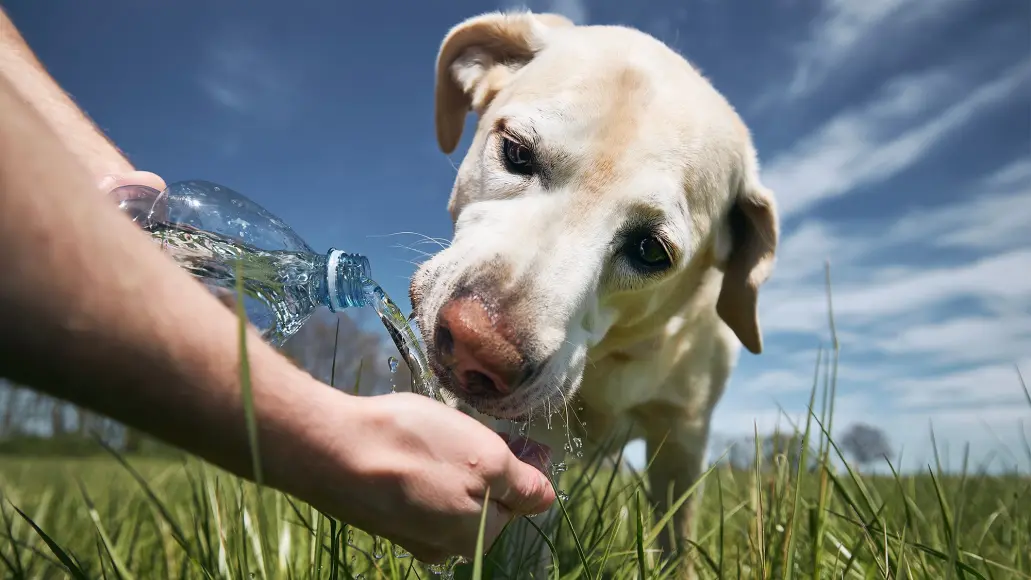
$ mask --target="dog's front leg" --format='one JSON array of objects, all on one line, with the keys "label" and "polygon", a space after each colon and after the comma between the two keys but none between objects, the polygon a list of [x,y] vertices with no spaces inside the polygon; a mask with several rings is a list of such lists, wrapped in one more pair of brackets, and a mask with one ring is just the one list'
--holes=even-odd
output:
[{"label": "dog's front leg", "polygon": [[[659,518],[667,514],[699,479],[704,467],[709,429],[708,418],[691,417],[681,409],[665,404],[652,404],[640,414],[646,419],[645,425],[648,458],[652,461],[648,475],[653,504]],[[697,511],[700,507],[702,489],[700,484],[691,495],[677,507],[669,524],[665,526],[660,536],[660,544],[664,555],[677,555],[681,557],[676,578],[687,579],[695,577],[692,563],[684,557],[687,539],[694,539],[697,522]]]}]

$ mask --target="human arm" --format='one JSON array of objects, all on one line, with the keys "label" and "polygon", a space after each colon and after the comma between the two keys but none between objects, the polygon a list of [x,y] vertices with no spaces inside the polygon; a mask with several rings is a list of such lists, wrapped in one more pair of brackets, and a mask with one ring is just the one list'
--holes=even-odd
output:
[{"label": "human arm", "polygon": [[[80,193],[95,190],[94,177],[7,79],[0,77],[0,273],[0,313],[6,324],[0,336],[0,374],[139,428],[240,475],[253,477],[238,374],[237,318],[172,262],[105,198]],[[449,554],[472,555],[483,495],[492,488],[487,541],[495,538],[512,515],[540,512],[554,500],[554,492],[540,472],[516,459],[501,439],[466,415],[423,397],[408,394],[359,399],[321,385],[248,331],[247,342],[264,482],[295,495],[363,529],[396,540],[423,559],[432,561]]]}]

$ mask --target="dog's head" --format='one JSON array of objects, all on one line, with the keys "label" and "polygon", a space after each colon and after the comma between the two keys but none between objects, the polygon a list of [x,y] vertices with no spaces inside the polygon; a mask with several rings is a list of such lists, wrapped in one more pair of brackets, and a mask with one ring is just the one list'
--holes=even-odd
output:
[{"label": "dog's head", "polygon": [[436,120],[438,142],[443,151],[450,154],[458,144],[468,110],[480,116],[475,135],[459,170],[448,206],[456,227],[451,245],[421,266],[411,282],[411,297],[434,369],[446,387],[479,411],[502,419],[521,419],[545,401],[558,401],[578,389],[589,351],[615,329],[656,323],[656,314],[689,300],[703,273],[714,268],[724,273],[715,310],[752,353],[763,347],[757,315],[757,292],[772,268],[779,230],[773,197],[760,183],[750,134],[731,106],[680,56],[647,34],[626,27],[578,27],[558,15],[521,13],[479,15],[456,26],[444,39],[437,61]]}]

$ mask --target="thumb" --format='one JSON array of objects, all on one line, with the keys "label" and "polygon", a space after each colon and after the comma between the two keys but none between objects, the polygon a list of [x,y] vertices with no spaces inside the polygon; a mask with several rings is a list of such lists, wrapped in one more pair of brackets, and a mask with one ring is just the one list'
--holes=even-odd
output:
[{"label": "thumb", "polygon": [[166,185],[163,179],[159,176],[153,173],[145,171],[133,171],[125,173],[105,175],[99,182],[98,187],[104,195],[117,188],[128,185],[145,186],[161,191],[165,189]]},{"label": "thumb", "polygon": [[497,502],[515,515],[530,515],[544,512],[552,505],[556,498],[555,492],[551,484],[542,471],[518,459],[515,455],[511,455],[506,469],[497,480],[490,482],[491,489],[498,491]]}]

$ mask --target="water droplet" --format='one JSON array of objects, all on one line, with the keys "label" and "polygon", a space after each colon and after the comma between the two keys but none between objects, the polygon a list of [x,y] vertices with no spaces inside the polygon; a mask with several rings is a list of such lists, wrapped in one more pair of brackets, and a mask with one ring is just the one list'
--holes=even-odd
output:
[{"label": "water droplet", "polygon": [[348,529],[346,536],[346,540],[348,545],[352,547],[356,547],[354,543],[354,530],[352,529]]},{"label": "water droplet", "polygon": [[390,378],[391,390],[392,394],[397,392],[396,381],[396,375],[398,367],[398,358],[391,356],[388,359],[388,366],[391,374]]},{"label": "water droplet", "polygon": [[428,568],[431,573],[438,576],[443,580],[453,580],[455,575],[454,569],[457,565],[465,562],[466,560],[459,556],[449,558],[445,563],[436,565],[429,565]]},{"label": "water droplet", "polygon": [[583,457],[583,453],[582,449],[583,445],[582,441],[580,437],[573,437],[572,440],[573,445],[572,449],[574,452],[576,457],[581,458]]},{"label": "water droplet", "polygon": [[401,559],[410,557],[410,554],[405,551],[400,545],[394,544],[393,547],[393,553],[395,557]]},{"label": "water droplet", "polygon": [[557,493],[557,497],[563,502],[567,502],[568,501],[570,496],[565,491],[559,490]]},{"label": "water droplet", "polygon": [[552,465],[552,475],[555,476],[565,472],[567,470],[567,466],[565,462],[560,462]]}]

